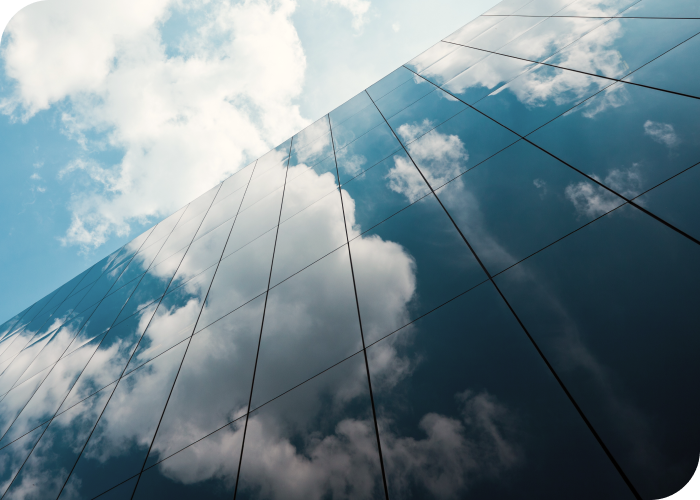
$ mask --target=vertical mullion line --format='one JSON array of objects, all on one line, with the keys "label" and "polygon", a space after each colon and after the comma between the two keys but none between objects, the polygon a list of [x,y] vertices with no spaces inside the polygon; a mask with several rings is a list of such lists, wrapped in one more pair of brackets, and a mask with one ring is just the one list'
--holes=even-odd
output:
[{"label": "vertical mullion line", "polygon": [[[68,349],[69,349],[72,342],[82,330],[85,326],[94,312],[96,311],[100,304],[107,296],[111,290],[111,289],[114,284],[114,282],[112,285],[105,294],[98,302],[93,311],[83,323],[79,330],[78,330],[74,336],[71,340],[71,341],[56,362],[55,362],[51,365],[51,368],[44,378],[43,378],[41,382],[37,387],[32,393],[32,394],[25,404],[24,404],[22,408],[15,417],[10,425],[4,433],[0,436],[0,440],[7,434],[16,420],[17,420],[24,409],[27,406],[34,396],[38,391],[51,374],[53,370],[57,364],[63,357],[63,356]],[[95,285],[102,276],[108,271],[109,267],[109,265],[108,264],[98,278],[93,281],[92,284],[87,285],[90,287],[86,295],[89,294],[90,291]],[[13,388],[14,390],[15,385],[13,385],[13,387],[4,395],[3,396],[1,400],[0,398],[0,404],[9,393]],[[57,329],[57,330],[69,321],[70,320],[65,320]],[[130,262],[135,257],[138,252],[138,250],[137,250],[129,261]],[[82,280],[82,278],[80,281],[72,291],[74,291]],[[69,297],[70,299],[70,295],[63,300],[66,301]],[[92,266],[88,269],[92,269],[96,264]],[[58,308],[64,302],[62,301],[59,305]],[[77,305],[76,303],[76,306],[77,308],[80,303],[80,301]],[[118,279],[119,277],[116,278],[115,282],[115,284]],[[21,378],[21,375],[19,379],[18,377],[18,382]],[[122,246],[118,251],[121,250]],[[52,417],[50,420],[51,420],[54,418]],[[29,367],[28,365],[27,370]],[[36,358],[37,357],[33,358],[36,359]],[[139,249],[141,248],[140,246]],[[126,265],[125,268],[126,270]],[[86,275],[87,277],[87,272]],[[37,356],[39,355],[38,353]],[[26,373],[26,368],[25,371]]]},{"label": "vertical mullion line", "polygon": [[[61,406],[69,396],[72,389],[80,378],[85,369],[90,362],[92,358],[99,348],[102,342],[103,342],[107,335],[105,334],[95,350],[81,371],[73,385],[68,391],[64,397],[63,400],[52,417],[46,422],[44,422],[46,426],[37,440],[29,454],[27,456],[10,483],[8,484],[7,488],[0,498],[0,500],[5,497],[6,493],[7,493],[14,482],[14,481],[19,474],[36,447],[39,443],[44,434],[55,418],[60,410]],[[95,312],[102,302],[108,295],[114,285],[118,281],[119,277],[117,277],[117,278],[110,288],[105,294],[97,303],[94,310],[93,311],[90,315],[85,321],[78,332],[74,337],[74,340],[80,332],[85,326],[94,312]],[[91,287],[90,288],[87,293],[86,296],[95,285],[100,278],[108,268],[109,264],[108,263],[107,267],[99,277],[90,285],[87,285]],[[130,264],[132,260],[133,260],[141,249],[148,239],[147,237],[142,244],[129,261]],[[120,274],[121,275],[128,266],[128,264],[127,264]],[[145,272],[144,272],[139,281],[140,284],[140,281],[145,275],[147,271]],[[68,347],[67,349],[70,348],[70,343]],[[111,329],[111,325],[108,330]],[[90,435],[91,437],[92,433],[91,431]],[[137,286],[134,290],[138,287],[138,283]],[[54,368],[55,366],[57,364],[54,364]],[[129,299],[132,296],[130,295]],[[123,308],[124,306],[122,306],[122,310]],[[44,378],[45,382],[46,378]],[[180,219],[182,216],[181,214]],[[184,211],[183,214],[184,216]],[[173,230],[175,229],[174,227]],[[150,238],[150,233],[149,236]],[[128,298],[127,301],[128,303]],[[118,313],[117,316],[118,318]],[[116,322],[116,317],[115,320]],[[82,454],[82,449],[81,452]]]},{"label": "vertical mullion line", "polygon": [[[504,295],[483,263],[440,199],[435,192],[425,176],[413,159],[404,145],[403,149],[430,190],[477,261],[515,318],[545,364],[548,368],[584,422],[612,463],[637,500],[641,500],[641,497],[634,486],[597,432],[580,407],[539,346]],[[382,116],[396,138],[400,141],[393,129],[377,106],[377,109]]]},{"label": "vertical mullion line", "polygon": [[262,336],[266,311],[270,288],[271,278],[273,268],[277,242],[279,233],[279,229],[284,201],[289,165],[291,158],[291,150],[293,146],[293,142],[294,136],[291,137],[289,152],[285,174],[285,179],[279,213],[274,245],[265,297],[259,337],[252,379],[248,405],[246,415],[238,467],[233,499],[236,499],[240,476],[241,467],[248,422],[251,409],[252,398]]},{"label": "vertical mullion line", "polygon": [[226,248],[234,227],[243,202],[257,165],[257,160],[252,170],[242,198],[235,216],[229,233],[222,249],[221,255],[216,265],[216,267],[208,288],[203,300],[201,308],[189,339],[172,385],[151,442],[146,455],[130,498],[133,498],[135,494],[140,481],[141,476],[144,470],[156,438],[166,410],[173,392],[186,356],[188,352],[191,341],[197,329],[198,323],[204,308],[221,262],[223,259]]},{"label": "vertical mullion line", "polygon": [[359,325],[368,384],[371,405],[379,456],[384,491],[386,500],[389,500],[388,486],[386,476],[376,413],[376,409],[374,400],[369,367],[362,322],[354,271],[346,218],[340,180],[331,122],[329,113],[328,119],[337,177],[338,188],[341,204],[341,209],[343,216],[345,234],[352,278]]},{"label": "vertical mullion line", "polygon": [[[19,381],[31,365],[51,342],[52,339],[49,339],[32,360],[22,372],[15,383],[11,387],[0,399],[0,403],[2,402],[8,393],[16,387]],[[72,296],[72,294],[92,268],[94,265],[86,271],[84,276],[76,284],[61,302],[56,307],[52,313],[48,316],[46,320],[39,328],[40,329],[52,318],[54,313],[58,310],[65,301]],[[58,330],[68,321],[65,321],[56,328],[54,335],[58,332]],[[57,363],[65,353],[65,350],[58,359]],[[25,347],[18,354],[24,351]],[[11,362],[6,369],[12,364]],[[62,287],[59,287],[58,291]]]},{"label": "vertical mullion line", "polygon": [[[110,402],[119,385],[130,362],[137,350],[139,345],[145,334],[161,303],[168,291],[168,289],[178,271],[181,264],[189,250],[189,248],[196,235],[196,231],[190,242],[177,267],[163,293],[158,300],[158,303],[149,320],[148,324],[144,330],[132,352],[119,377],[116,381],[116,383],[110,394],[97,419],[73,465],[56,499],[60,497],[71,476],[91,438]],[[146,272],[143,273],[139,282],[132,292],[132,296],[140,284],[141,281],[152,267],[156,261],[160,252],[164,248],[173,232],[178,228],[179,223],[191,205],[190,203],[181,215],[166,239],[161,246]],[[214,200],[212,200],[212,202],[208,208],[198,228],[198,230],[212,205]],[[127,300],[120,311],[126,306]],[[117,322],[118,314],[114,321]],[[100,341],[100,345],[106,336]],[[93,354],[93,355],[97,352],[97,348]],[[221,183],[218,188],[221,189]],[[131,298],[130,294],[129,300]],[[216,198],[216,194],[214,198]]]}]

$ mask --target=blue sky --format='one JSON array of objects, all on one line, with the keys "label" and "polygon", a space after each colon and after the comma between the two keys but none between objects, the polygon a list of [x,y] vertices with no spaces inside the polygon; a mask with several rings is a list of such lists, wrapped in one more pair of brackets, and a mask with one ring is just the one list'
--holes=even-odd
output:
[{"label": "blue sky", "polygon": [[493,0],[449,0],[415,1],[383,0],[262,0],[235,1],[174,0],[44,0],[15,12],[31,0],[5,2],[0,22],[12,17],[4,32],[0,52],[0,165],[4,180],[0,185],[0,279],[3,285],[0,306],[0,320],[4,320],[35,301],[252,160],[497,3]]}]

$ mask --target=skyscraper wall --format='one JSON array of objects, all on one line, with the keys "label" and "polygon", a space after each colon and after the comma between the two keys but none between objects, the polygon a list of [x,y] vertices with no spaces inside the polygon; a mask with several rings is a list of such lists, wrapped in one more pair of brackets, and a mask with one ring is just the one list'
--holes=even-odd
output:
[{"label": "skyscraper wall", "polygon": [[700,65],[700,6],[695,1],[629,0],[506,0],[320,119],[1,326],[0,337],[0,484],[4,498],[268,498],[273,499],[660,498],[678,491],[694,473],[700,449],[698,382],[700,274]]}]

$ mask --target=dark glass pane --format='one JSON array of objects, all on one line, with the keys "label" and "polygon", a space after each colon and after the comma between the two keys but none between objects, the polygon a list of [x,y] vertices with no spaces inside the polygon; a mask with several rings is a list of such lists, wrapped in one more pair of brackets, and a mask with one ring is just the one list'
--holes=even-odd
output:
[{"label": "dark glass pane", "polygon": [[484,281],[487,277],[434,196],[431,194],[397,214],[368,232],[357,236],[351,242],[355,281],[366,344],[372,343],[452,298]]},{"label": "dark glass pane", "polygon": [[293,184],[289,190],[285,190],[284,209],[294,215],[279,226],[270,285],[275,285],[341,246],[347,242],[344,226],[340,195],[335,182],[335,176],[329,173],[321,176],[311,175],[303,177],[305,182]]},{"label": "dark glass pane", "polygon": [[144,471],[140,478],[138,486],[134,495],[134,500],[151,499],[198,498],[229,500],[233,498],[240,454],[245,416],[231,424],[184,449]]},{"label": "dark glass pane", "polygon": [[8,335],[15,331],[14,327],[22,318],[29,310],[31,306],[23,311],[4,323],[0,327],[0,343],[4,342],[7,335]]},{"label": "dark glass pane", "polygon": [[263,295],[193,336],[148,458],[146,466],[150,466],[213,432],[247,412],[256,355],[265,300]]},{"label": "dark glass pane", "polygon": [[272,289],[268,296],[251,406],[255,408],[361,349],[362,345],[349,260],[347,251],[337,251]]},{"label": "dark glass pane", "polygon": [[636,199],[635,202],[700,241],[700,198],[697,194],[700,190],[700,167],[696,165],[690,169],[671,179]]},{"label": "dark glass pane", "polygon": [[[0,435],[4,436],[12,424],[48,374],[50,369],[48,368],[28,380],[5,395],[0,403]],[[1,446],[7,443],[3,443]]]},{"label": "dark glass pane", "polygon": [[213,282],[198,324],[198,329],[202,329],[227,314],[241,306],[267,290],[276,232],[274,228],[252,242],[223,259],[220,264]]},{"label": "dark glass pane", "polygon": [[336,151],[337,163],[341,184],[346,183],[362,172],[374,166],[395,152],[402,148],[386,123],[381,123],[380,125],[347,146]]},{"label": "dark glass pane", "polygon": [[618,18],[609,21],[586,35],[578,41],[551,58],[546,62],[558,66],[614,78],[620,78],[637,69],[700,31],[700,20],[626,19]]},{"label": "dark glass pane", "polygon": [[359,138],[383,122],[382,116],[373,105],[368,105],[338,125],[332,124],[334,144],[337,152]]},{"label": "dark glass pane", "polygon": [[255,411],[249,417],[236,499],[264,498],[273,499],[384,498],[384,494],[364,361],[361,353]]},{"label": "dark glass pane", "polygon": [[[58,497],[71,469],[99,416],[106,404],[113,390],[112,386],[64,412],[57,415],[51,422],[26,462],[6,492],[7,498],[26,498],[26,491],[31,490],[32,498],[41,499]],[[79,493],[69,489],[66,494]]]},{"label": "dark glass pane", "polygon": [[388,75],[369,87],[367,90],[372,99],[376,101],[386,95],[412,78],[413,74],[404,67],[400,67]]},{"label": "dark glass pane", "polygon": [[[598,108],[592,106],[586,99],[599,92],[600,99],[606,99],[606,106],[613,106],[618,104],[619,95],[614,90],[608,90],[613,81],[547,66],[537,65],[507,84],[475,103],[475,107],[498,122],[522,135],[526,135],[569,110],[577,104],[585,101],[586,115],[592,116],[598,112]],[[446,89],[452,92],[452,86],[458,84],[459,77],[446,85]],[[509,59],[495,55],[490,57]],[[607,91],[602,93],[603,88]]]},{"label": "dark glass pane", "polygon": [[130,500],[137,484],[138,476],[136,476],[126,481],[95,497],[101,500]]},{"label": "dark glass pane", "polygon": [[145,315],[143,311],[110,329],[100,344],[95,354],[88,363],[67,397],[61,406],[61,411],[65,411],[81,401],[87,398],[118,380],[125,368],[153,314],[152,310]]},{"label": "dark glass pane", "polygon": [[3,466],[0,470],[0,493],[4,495],[8,487],[12,481],[44,430],[43,427],[35,430],[3,448],[0,451],[3,455]]},{"label": "dark glass pane", "polygon": [[185,344],[182,344],[128,375],[120,381],[73,471],[67,483],[62,496],[67,496],[71,493],[82,498],[91,498],[140,472],[180,364],[185,351]]},{"label": "dark glass pane", "polygon": [[700,65],[696,56],[700,51],[700,36],[696,35],[694,37],[626,77],[623,81],[629,81],[653,87],[693,96],[700,98]]},{"label": "dark glass pane", "polygon": [[36,427],[49,421],[59,409],[69,392],[97,349],[103,337],[99,337],[62,359],[50,369],[36,392],[29,401],[0,442],[0,447],[24,435]]},{"label": "dark glass pane", "polygon": [[435,89],[435,86],[404,68],[402,68],[411,75],[410,79],[397,88],[380,99],[375,100],[376,105],[387,120],[396,114]]},{"label": "dark glass pane", "polygon": [[438,195],[462,232],[491,274],[497,273],[598,217],[622,205],[624,201],[530,144],[520,141],[437,191]]},{"label": "dark glass pane", "polygon": [[497,277],[496,281],[520,318],[560,376],[588,418],[643,498],[663,498],[676,492],[690,479],[696,469],[700,439],[697,424],[700,412],[694,393],[696,382],[700,376],[695,358],[698,349],[697,320],[698,282],[700,247],[636,209],[626,205]]},{"label": "dark glass pane", "polygon": [[557,499],[634,498],[617,472],[551,374],[493,286],[486,283],[367,349],[390,497],[406,499],[480,498],[521,499],[525,491],[528,497]]},{"label": "dark glass pane", "polygon": [[618,84],[588,101],[573,112],[566,114],[539,130],[530,137],[532,141],[587,174],[593,176],[622,195],[629,197],[635,196],[696,163],[700,158],[699,123],[697,117],[700,106],[699,100],[623,84]]}]

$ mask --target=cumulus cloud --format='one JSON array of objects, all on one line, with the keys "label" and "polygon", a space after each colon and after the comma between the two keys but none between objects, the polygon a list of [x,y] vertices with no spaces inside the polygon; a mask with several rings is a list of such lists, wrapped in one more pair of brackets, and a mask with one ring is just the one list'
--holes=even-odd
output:
[{"label": "cumulus cloud", "polygon": [[655,122],[648,120],[644,124],[644,133],[649,136],[655,141],[668,147],[669,148],[673,148],[678,145],[681,141],[675,132],[674,127],[670,124]]},{"label": "cumulus cloud", "polygon": [[[570,183],[565,189],[565,196],[573,205],[578,215],[588,218],[598,217],[620,206],[624,201],[619,197],[607,190],[591,182]],[[632,198],[638,193],[641,185],[641,175],[638,169],[638,165],[634,165],[630,168],[625,170],[621,169],[613,169],[601,182],[625,197]],[[600,180],[595,174],[593,178]]]},{"label": "cumulus cloud", "polygon": [[[112,2],[108,0],[50,0],[23,9],[6,28],[9,36],[3,51],[6,75],[14,84],[14,91],[0,102],[3,113],[25,120],[61,101],[64,110],[62,124],[64,132],[84,145],[85,152],[61,170],[61,176],[80,179],[80,189],[74,192],[70,205],[73,220],[62,241],[88,250],[104,243],[112,234],[127,235],[133,222],[142,223],[172,212],[306,124],[295,102],[301,91],[306,62],[301,43],[290,18],[296,6],[292,0],[248,0],[240,3],[166,0]],[[187,16],[196,26],[178,41],[163,40],[163,28],[173,16]],[[114,164],[99,163],[92,154],[106,149],[123,152],[122,160]]]}]

